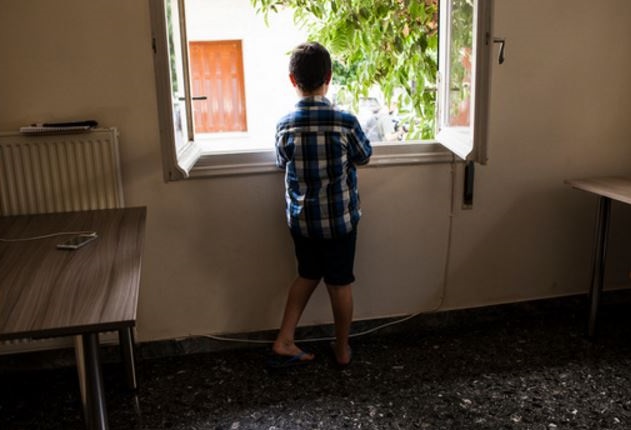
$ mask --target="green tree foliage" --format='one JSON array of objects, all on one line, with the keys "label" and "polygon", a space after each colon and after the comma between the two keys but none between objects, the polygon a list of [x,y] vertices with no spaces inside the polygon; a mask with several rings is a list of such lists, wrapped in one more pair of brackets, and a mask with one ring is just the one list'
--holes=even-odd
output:
[{"label": "green tree foliage", "polygon": [[334,62],[334,81],[346,89],[341,95],[346,95],[353,106],[357,106],[359,98],[368,95],[371,88],[379,87],[388,105],[395,104],[401,119],[409,130],[408,138],[432,138],[434,134],[438,38],[437,31],[437,0],[250,0],[253,6],[267,19],[268,14],[288,8],[293,11],[295,23],[309,31],[309,38],[325,45],[331,52]]}]

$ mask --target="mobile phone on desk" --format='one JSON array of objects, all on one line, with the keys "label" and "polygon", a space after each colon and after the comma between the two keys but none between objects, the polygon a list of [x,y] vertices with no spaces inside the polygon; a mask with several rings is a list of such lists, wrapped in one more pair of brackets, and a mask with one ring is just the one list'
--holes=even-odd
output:
[{"label": "mobile phone on desk", "polygon": [[89,234],[80,234],[73,237],[69,239],[62,243],[57,244],[57,249],[68,250],[75,250],[80,248],[84,246],[98,237],[96,233],[91,233]]}]

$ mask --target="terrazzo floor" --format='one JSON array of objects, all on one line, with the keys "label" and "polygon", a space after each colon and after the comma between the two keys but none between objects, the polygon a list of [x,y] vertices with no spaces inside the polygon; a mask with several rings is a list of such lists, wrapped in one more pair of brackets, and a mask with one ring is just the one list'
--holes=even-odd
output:
[{"label": "terrazzo floor", "polygon": [[[585,339],[586,301],[584,297],[549,300],[422,316],[353,341],[354,361],[345,371],[332,367],[328,341],[305,345],[317,354],[317,362],[304,367],[272,371],[265,368],[268,346],[220,348],[205,352],[192,352],[160,357],[150,352],[155,345],[139,345],[137,369],[140,386],[137,396],[125,391],[120,363],[105,359],[104,374],[110,429],[421,429],[631,429],[631,301],[629,293],[605,296],[599,320],[598,338],[593,343]],[[0,357],[0,429],[83,429],[75,368],[69,365],[39,367],[33,364],[47,354]]]}]

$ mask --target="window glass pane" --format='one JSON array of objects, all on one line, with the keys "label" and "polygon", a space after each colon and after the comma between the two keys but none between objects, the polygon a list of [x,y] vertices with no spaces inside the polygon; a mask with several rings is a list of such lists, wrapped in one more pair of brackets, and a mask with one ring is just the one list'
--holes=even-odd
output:
[{"label": "window glass pane", "polygon": [[179,21],[179,9],[177,0],[166,0],[169,61],[169,70],[171,82],[173,117],[174,134],[175,138],[176,150],[180,149],[188,142],[187,129],[187,120],[185,100],[184,68],[181,50],[181,35]]},{"label": "window glass pane", "polygon": [[472,0],[451,0],[449,22],[450,28],[449,71],[449,99],[447,107],[448,111],[448,126],[469,126],[471,121],[472,58],[473,22],[473,7]]}]

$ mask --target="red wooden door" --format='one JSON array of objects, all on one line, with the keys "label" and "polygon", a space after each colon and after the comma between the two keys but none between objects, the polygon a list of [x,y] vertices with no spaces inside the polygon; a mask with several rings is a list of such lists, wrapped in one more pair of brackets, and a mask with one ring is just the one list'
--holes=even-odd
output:
[{"label": "red wooden door", "polygon": [[196,133],[247,131],[241,40],[230,41],[212,41],[190,42],[189,50],[193,97],[206,97],[206,100],[193,100],[195,128]]}]

